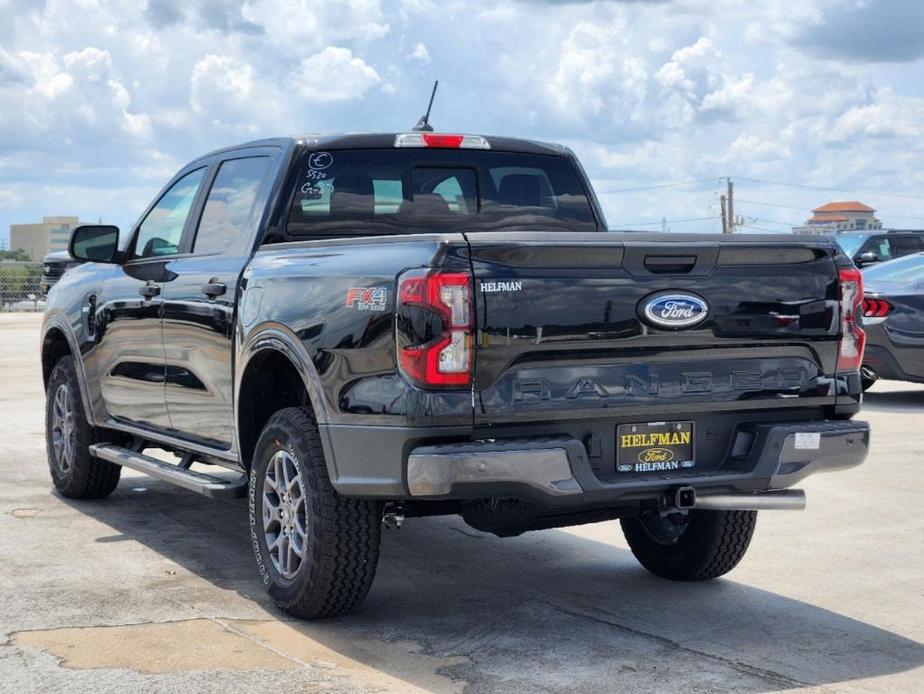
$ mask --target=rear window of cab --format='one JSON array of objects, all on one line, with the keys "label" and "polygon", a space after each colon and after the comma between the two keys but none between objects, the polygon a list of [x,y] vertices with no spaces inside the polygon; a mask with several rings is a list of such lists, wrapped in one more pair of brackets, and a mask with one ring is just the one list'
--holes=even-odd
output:
[{"label": "rear window of cab", "polygon": [[566,157],[495,151],[399,148],[393,149],[341,150],[310,152],[303,156],[287,219],[287,235],[292,237],[394,234],[430,231],[565,228],[577,231],[595,231],[597,226],[585,188],[572,162]]}]

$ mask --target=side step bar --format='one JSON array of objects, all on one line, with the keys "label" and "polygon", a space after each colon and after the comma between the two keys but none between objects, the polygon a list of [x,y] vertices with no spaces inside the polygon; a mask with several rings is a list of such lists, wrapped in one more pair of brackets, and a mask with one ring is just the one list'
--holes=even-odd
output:
[{"label": "side step bar", "polygon": [[174,465],[113,444],[100,443],[91,445],[89,449],[91,454],[100,459],[139,471],[153,477],[212,498],[232,498],[241,497],[246,494],[248,482],[246,476],[242,475],[238,480],[230,480],[179,467]]}]

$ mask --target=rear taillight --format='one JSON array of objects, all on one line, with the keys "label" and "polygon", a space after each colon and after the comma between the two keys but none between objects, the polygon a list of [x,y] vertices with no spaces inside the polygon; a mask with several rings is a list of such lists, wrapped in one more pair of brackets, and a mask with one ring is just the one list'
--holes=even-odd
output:
[{"label": "rear taillight", "polygon": [[836,369],[838,373],[850,372],[858,370],[862,362],[866,338],[865,333],[858,321],[858,316],[862,313],[863,293],[862,274],[855,268],[839,270],[840,290],[840,322],[841,336]]},{"label": "rear taillight", "polygon": [[401,372],[412,382],[422,387],[456,387],[471,384],[472,358],[472,296],[471,277],[466,273],[436,273],[424,274],[408,273],[399,280],[399,316],[408,309],[423,310],[430,318],[424,321],[426,329],[414,335],[425,342],[418,344],[403,344],[399,335],[398,361]]},{"label": "rear taillight", "polygon": [[476,135],[448,134],[424,132],[401,133],[395,136],[394,147],[462,148],[467,149],[490,149],[490,145],[486,138]]},{"label": "rear taillight", "polygon": [[864,317],[875,318],[879,318],[887,316],[892,310],[892,305],[887,301],[882,299],[868,298],[863,299],[863,313]]}]

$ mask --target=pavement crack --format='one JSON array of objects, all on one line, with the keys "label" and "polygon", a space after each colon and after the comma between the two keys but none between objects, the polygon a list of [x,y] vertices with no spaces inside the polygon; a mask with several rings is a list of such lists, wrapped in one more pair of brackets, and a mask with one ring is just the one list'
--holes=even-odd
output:
[{"label": "pavement crack", "polygon": [[632,635],[647,639],[668,648],[678,650],[695,657],[704,658],[733,669],[739,672],[764,679],[790,688],[803,687],[821,687],[821,685],[796,679],[769,669],[762,668],[734,659],[688,647],[668,638],[627,626],[606,618],[581,610],[562,606],[544,599],[538,599],[539,602],[551,608],[568,615],[596,622]]},{"label": "pavement crack", "polygon": [[313,667],[312,664],[290,655],[272,646],[264,641],[249,634],[242,630],[237,628],[223,619],[215,617],[208,617],[206,618],[233,634],[250,642],[257,646],[273,653],[278,656],[296,664],[309,669]]}]

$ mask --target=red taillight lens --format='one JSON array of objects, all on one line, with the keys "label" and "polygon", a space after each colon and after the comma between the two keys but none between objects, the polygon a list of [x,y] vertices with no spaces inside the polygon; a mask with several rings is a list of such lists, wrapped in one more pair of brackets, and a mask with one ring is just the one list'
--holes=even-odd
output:
[{"label": "red taillight lens", "polygon": [[882,299],[866,298],[863,301],[863,313],[864,317],[879,318],[887,316],[892,310],[892,305],[887,301]]},{"label": "red taillight lens", "polygon": [[841,336],[836,371],[839,373],[856,371],[860,366],[862,362],[866,336],[858,321],[858,316],[862,313],[863,293],[862,274],[855,268],[839,270],[840,288],[840,320]]},{"label": "red taillight lens", "polygon": [[425,387],[455,387],[469,385],[471,381],[472,357],[472,340],[471,279],[467,273],[433,273],[425,275],[410,275],[399,279],[399,311],[403,307],[424,309],[435,314],[439,324],[432,338],[422,344],[398,345],[398,363],[403,374],[416,384]]}]

